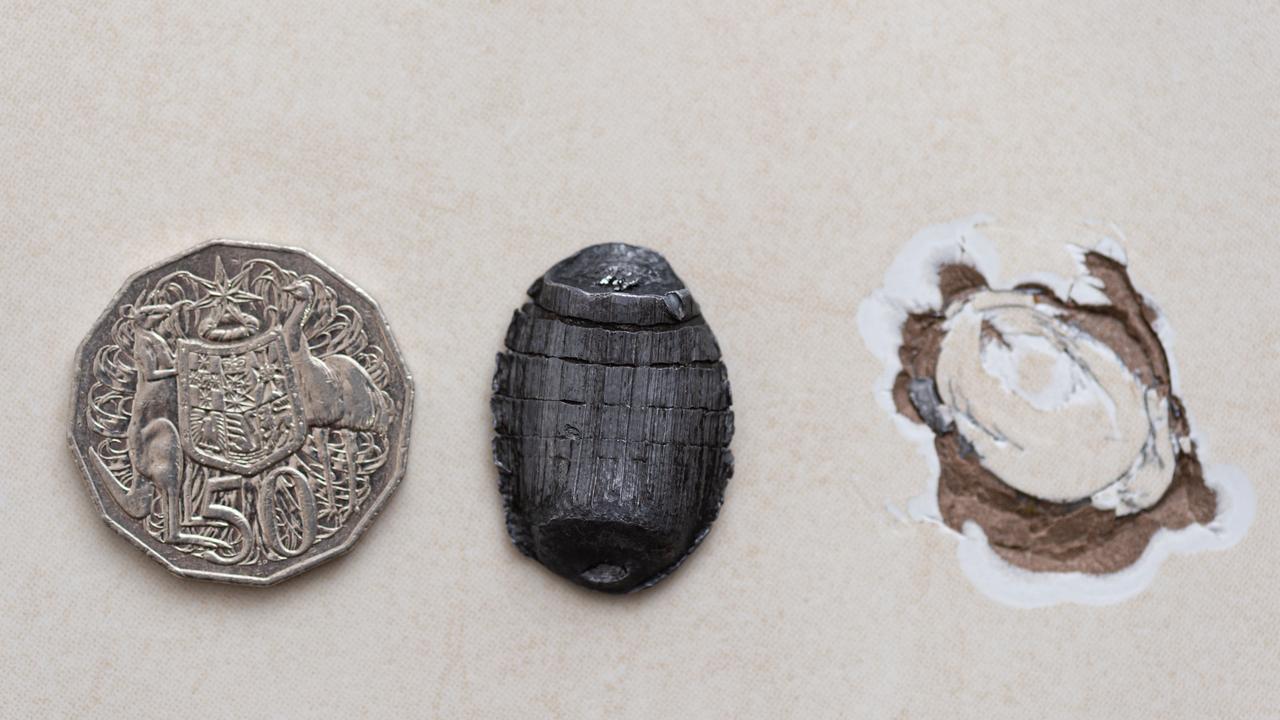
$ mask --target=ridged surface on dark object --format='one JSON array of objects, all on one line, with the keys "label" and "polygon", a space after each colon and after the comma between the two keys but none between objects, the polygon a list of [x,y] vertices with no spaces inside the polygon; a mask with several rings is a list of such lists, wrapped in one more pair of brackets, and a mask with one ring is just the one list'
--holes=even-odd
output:
[{"label": "ridged surface on dark object", "polygon": [[654,251],[624,244],[594,245],[557,264],[529,289],[533,300],[515,312],[493,381],[494,449],[511,538],[520,550],[566,578],[596,590],[621,593],[651,586],[675,570],[706,534],[718,512],[733,464],[729,446],[733,433],[730,386],[718,346],[695,301],[663,257]]}]

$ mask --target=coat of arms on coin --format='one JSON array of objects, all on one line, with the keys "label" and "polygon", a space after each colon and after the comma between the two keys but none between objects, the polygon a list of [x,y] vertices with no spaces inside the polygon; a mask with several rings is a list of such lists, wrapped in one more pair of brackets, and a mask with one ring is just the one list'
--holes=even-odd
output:
[{"label": "coat of arms on coin", "polygon": [[305,251],[219,239],[130,278],[78,350],[71,444],[106,522],[179,575],[241,583],[270,584],[302,572],[349,549],[393,491],[404,472],[413,396],[412,383],[380,310],[369,297]]}]

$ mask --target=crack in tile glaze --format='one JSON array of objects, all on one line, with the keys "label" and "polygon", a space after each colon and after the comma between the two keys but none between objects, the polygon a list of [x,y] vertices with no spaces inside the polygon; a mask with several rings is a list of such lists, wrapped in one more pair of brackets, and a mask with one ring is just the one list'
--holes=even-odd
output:
[{"label": "crack in tile glaze", "polygon": [[978,217],[926,229],[910,241],[886,274],[884,286],[861,304],[858,323],[866,344],[886,366],[874,392],[902,432],[927,450],[932,472],[928,493],[910,502],[909,515],[953,530],[960,543],[959,553],[965,572],[986,595],[1015,606],[1039,606],[1070,602],[1101,605],[1134,596],[1148,584],[1167,555],[1230,547],[1243,536],[1253,518],[1253,491],[1241,471],[1227,466],[1202,464],[1205,440],[1195,432],[1176,392],[1167,321],[1131,284],[1123,247],[1108,236],[1089,247],[1067,246],[1078,266],[1074,279],[1045,274],[1002,285],[998,278],[999,257],[981,229],[989,220]]}]

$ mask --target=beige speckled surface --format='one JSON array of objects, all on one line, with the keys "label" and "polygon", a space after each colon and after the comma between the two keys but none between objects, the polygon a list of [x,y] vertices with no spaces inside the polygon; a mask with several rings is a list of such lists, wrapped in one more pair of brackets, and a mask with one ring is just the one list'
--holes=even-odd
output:
[{"label": "beige speckled surface", "polygon": [[[88,6],[6,2],[0,17],[0,223],[6,308],[2,323],[4,473],[0,485],[0,717],[381,717],[1278,717],[1276,456],[1280,191],[1280,9],[1273,3],[1006,2],[810,4],[730,2],[684,9],[670,3],[449,3],[430,9],[352,3]],[[1171,559],[1146,594],[1119,607],[1013,611],[982,598],[961,574],[951,540],[931,527],[902,525],[883,509],[923,488],[926,464],[868,396],[881,367],[860,342],[853,315],[899,248],[919,227],[973,213],[1112,219],[1125,228],[1134,278],[1174,323],[1183,396],[1217,459],[1243,465],[1258,489],[1259,518],[1242,545],[1223,553]],[[266,592],[174,579],[99,522],[64,444],[73,349],[130,271],[215,235],[305,245],[381,300],[417,378],[419,392],[409,475],[387,511],[349,557]],[[692,562],[656,590],[619,600],[578,591],[523,558],[506,542],[489,454],[488,380],[509,315],[536,274],[581,245],[605,239],[661,248],[694,290],[720,339],[735,387],[738,467],[721,520]],[[1058,256],[1061,238],[1035,234],[1012,246],[1009,274]]]}]

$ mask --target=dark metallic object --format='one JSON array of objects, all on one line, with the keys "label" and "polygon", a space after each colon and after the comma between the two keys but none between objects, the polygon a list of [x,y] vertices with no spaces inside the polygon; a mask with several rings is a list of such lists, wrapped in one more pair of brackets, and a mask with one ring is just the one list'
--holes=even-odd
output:
[{"label": "dark metallic object", "polygon": [[494,446],[509,533],[517,547],[555,572],[589,588],[620,594],[651,586],[675,570],[705,536],[720,507],[733,464],[729,445],[733,432],[730,387],[718,345],[688,290],[660,254],[644,248],[618,243],[592,246],[557,264],[528,290],[534,301],[517,310],[505,338],[508,351],[498,354],[492,402],[496,435]]}]

